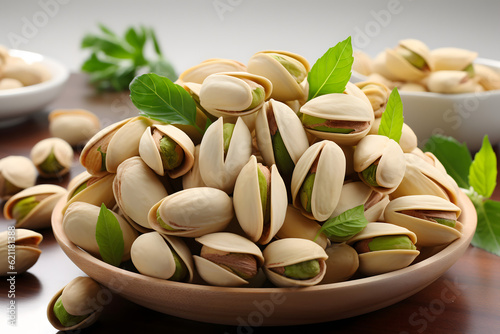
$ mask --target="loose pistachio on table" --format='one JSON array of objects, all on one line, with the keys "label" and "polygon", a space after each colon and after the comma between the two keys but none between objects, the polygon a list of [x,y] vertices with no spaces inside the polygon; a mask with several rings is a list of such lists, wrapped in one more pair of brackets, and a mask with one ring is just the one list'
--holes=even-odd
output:
[{"label": "loose pistachio on table", "polygon": [[41,176],[46,178],[59,177],[66,175],[69,171],[73,162],[74,153],[71,145],[62,139],[54,137],[44,139],[35,144],[32,149],[30,155],[32,161]]},{"label": "loose pistachio on table", "polygon": [[99,131],[101,126],[99,118],[93,113],[87,110],[79,109],[57,109],[50,112],[48,117],[49,121],[49,130],[52,137],[61,138],[72,146],[83,145]]},{"label": "loose pistachio on table", "polygon": [[23,156],[10,156],[0,159],[0,199],[7,199],[22,190],[31,187],[35,185],[37,174],[36,168],[31,160]]},{"label": "loose pistachio on table", "polygon": [[[41,234],[28,229],[21,228],[11,229],[10,228],[0,233],[0,258],[3,259],[0,263],[0,276],[6,276],[10,272],[15,272],[18,274],[24,273],[36,263],[39,257],[42,252],[38,246],[44,238]],[[9,263],[9,258],[13,253],[15,256],[15,263]],[[11,267],[12,264],[15,267]]]}]

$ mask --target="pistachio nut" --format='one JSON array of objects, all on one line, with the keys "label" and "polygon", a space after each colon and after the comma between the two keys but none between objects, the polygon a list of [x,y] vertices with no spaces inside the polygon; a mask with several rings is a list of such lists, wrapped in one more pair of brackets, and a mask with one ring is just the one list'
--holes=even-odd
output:
[{"label": "pistachio nut", "polygon": [[371,222],[359,233],[348,241],[347,243],[355,248],[359,255],[359,270],[363,275],[370,276],[384,273],[404,268],[411,264],[420,253],[416,248],[417,236],[411,231],[403,227],[387,223],[375,222]]},{"label": "pistachio nut", "polygon": [[207,185],[203,181],[200,171],[199,164],[200,145],[196,145],[194,151],[194,160],[192,168],[185,174],[183,175],[182,179],[182,183],[183,189],[186,189],[198,187],[204,187]]},{"label": "pistachio nut", "polygon": [[353,60],[352,70],[353,70],[365,76],[369,76],[373,71],[373,67],[372,62],[373,62],[370,56],[364,52],[359,50],[354,50],[353,53],[354,62]]},{"label": "pistachio nut", "polygon": [[468,72],[470,77],[474,76],[474,72],[473,62],[477,57],[478,53],[464,49],[452,47],[445,47],[441,48],[433,49],[430,53],[433,71],[452,70],[460,71],[464,71]]},{"label": "pistachio nut", "polygon": [[72,146],[83,145],[99,131],[101,127],[99,118],[93,113],[87,110],[79,109],[57,109],[50,112],[48,117],[49,121],[49,130],[52,137],[57,137],[63,139]]},{"label": "pistachio nut", "polygon": [[358,269],[359,265],[359,258],[358,254],[354,248],[345,243],[333,243],[324,250],[328,256],[326,263],[326,272],[320,284],[326,284],[346,281],[354,275]]},{"label": "pistachio nut", "polygon": [[477,79],[480,85],[486,90],[500,90],[500,73],[492,68],[485,65],[479,64],[474,64],[474,72]]},{"label": "pistachio nut", "polygon": [[30,159],[23,156],[7,156],[7,157],[0,159],[0,199],[7,199],[23,189],[34,186],[37,178],[37,170],[33,163]]},{"label": "pistachio nut", "polygon": [[190,82],[193,83],[202,84],[207,77],[212,74],[224,72],[246,72],[246,65],[238,61],[229,59],[212,58],[204,61],[194,66],[189,68],[179,75],[179,78],[176,83],[179,84]]},{"label": "pistachio nut", "polygon": [[423,247],[430,246],[435,246],[447,244],[460,237],[462,229],[462,225],[458,220],[461,213],[461,209],[452,203],[440,197],[431,195],[412,195],[401,197],[391,200],[386,209],[384,215],[386,222],[405,227],[409,229],[417,235],[418,245]]},{"label": "pistachio nut", "polygon": [[375,118],[379,118],[385,110],[391,92],[388,87],[384,84],[379,82],[371,81],[356,82],[356,86],[360,88],[362,92],[366,95],[369,100],[373,110]]},{"label": "pistachio nut", "polygon": [[470,78],[466,72],[460,71],[453,71],[440,71],[432,72],[429,76],[427,82],[427,86],[430,92],[439,93],[452,94],[469,93],[476,92],[480,85],[478,84],[476,79]]},{"label": "pistachio nut", "polygon": [[[2,78],[4,79],[0,79],[0,90],[4,90],[11,89],[19,88],[23,87],[23,84],[19,80],[11,78]],[[1,72],[0,70],[0,74],[1,76]]]},{"label": "pistachio nut", "polygon": [[198,242],[203,245],[199,256],[197,255],[193,256],[197,271],[203,280],[211,285],[222,286],[238,286],[248,284],[253,278],[257,276],[259,268],[264,264],[264,258],[260,249],[256,244],[242,236],[233,233],[225,232],[217,232],[204,235],[195,239]]},{"label": "pistachio nut", "polygon": [[427,89],[425,85],[421,83],[409,82],[401,85],[398,89],[399,92],[405,91],[406,92],[427,92]]},{"label": "pistachio nut", "polygon": [[387,49],[385,53],[386,55],[386,68],[396,80],[405,81],[418,81],[428,75],[432,66],[430,52],[427,46],[422,41],[414,39],[406,39],[400,41],[394,49]]},{"label": "pistachio nut", "polygon": [[56,177],[60,177],[68,173],[73,162],[74,154],[72,147],[65,140],[54,137],[41,140],[32,148],[30,155],[32,161],[41,176],[47,178]]},{"label": "pistachio nut", "polygon": [[271,242],[263,251],[263,255],[265,259],[264,266],[264,271],[269,280],[275,285],[279,287],[289,287],[312,286],[318,284],[323,278],[326,272],[326,266],[325,261],[328,257],[324,249],[316,243],[310,240],[299,238],[286,238]]},{"label": "pistachio nut", "polygon": [[56,293],[49,303],[47,309],[47,317],[52,326],[61,331],[66,331],[86,328],[91,325],[99,318],[104,306],[100,302],[103,289],[97,282],[89,277],[80,276],[74,279],[63,288]]},{"label": "pistachio nut", "polygon": [[136,239],[132,245],[131,252],[131,258],[134,265],[141,274],[162,279],[170,280],[174,281],[191,282],[193,278],[194,268],[191,252],[183,240],[174,236],[162,235],[156,231],[152,231],[141,235]]},{"label": "pistachio nut", "polygon": [[[43,238],[41,234],[27,229],[19,228],[10,228],[0,233],[0,258],[5,259],[0,262],[0,276],[5,276],[13,272],[20,274],[24,273],[36,263],[42,251],[38,247]],[[8,262],[13,254],[15,257],[15,263]]]},{"label": "pistachio nut", "polygon": [[10,198],[5,204],[3,211],[6,219],[16,219],[16,227],[21,227],[31,229],[39,229],[51,227],[51,218],[52,212],[57,202],[66,195],[66,189],[57,185],[43,184],[24,189]]},{"label": "pistachio nut", "polygon": [[25,86],[29,86],[41,83],[47,80],[47,70],[38,66],[35,66],[35,64],[29,64],[23,61],[24,62],[8,62],[3,66],[2,73],[2,78],[8,78],[15,79],[22,83],[24,87]]},{"label": "pistachio nut", "polygon": [[395,82],[402,80],[397,76],[392,74],[392,72],[388,69],[387,64],[387,51],[383,51],[379,53],[374,59],[372,64],[373,72],[366,78],[370,81],[375,81],[383,83],[391,89],[395,87]]},{"label": "pistachio nut", "polygon": [[[418,140],[416,135],[409,125],[403,122],[402,133],[399,142],[399,144],[404,153],[410,153],[416,148],[418,144]],[[381,118],[375,118],[373,125],[369,132],[370,135],[374,135],[378,134],[379,129],[381,121]]]}]

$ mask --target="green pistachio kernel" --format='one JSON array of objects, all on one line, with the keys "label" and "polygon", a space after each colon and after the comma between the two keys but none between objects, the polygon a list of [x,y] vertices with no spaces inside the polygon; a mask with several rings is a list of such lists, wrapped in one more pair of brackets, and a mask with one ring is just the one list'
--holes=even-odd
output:
[{"label": "green pistachio kernel", "polygon": [[250,110],[255,108],[264,102],[265,96],[265,91],[263,87],[258,87],[252,90],[252,101],[250,105],[246,110]]},{"label": "green pistachio kernel", "polygon": [[172,277],[169,278],[169,280],[174,281],[183,281],[187,275],[188,271],[186,266],[185,264],[179,256],[173,249],[172,252],[176,268],[174,273]]},{"label": "green pistachio kernel", "polygon": [[163,136],[160,140],[159,146],[160,148],[160,154],[164,170],[173,170],[181,165],[184,159],[184,152],[181,146],[177,144],[174,140],[167,136]]},{"label": "green pistachio kernel", "polygon": [[302,280],[310,279],[316,277],[320,272],[320,265],[318,260],[310,260],[287,266],[284,267],[284,276],[295,279]]},{"label": "green pistachio kernel", "polygon": [[107,170],[106,165],[106,153],[102,151],[102,149],[100,145],[97,149],[98,153],[99,151],[101,155],[101,171],[105,171]]},{"label": "green pistachio kernel", "polygon": [[159,210],[158,209],[156,214],[157,218],[157,221],[159,225],[163,228],[168,230],[175,231],[176,229],[167,224],[161,219]]},{"label": "green pistachio kernel", "polygon": [[272,138],[272,143],[275,162],[279,172],[282,177],[286,180],[291,180],[291,178],[295,165],[287,149],[286,148],[281,135],[278,129],[275,134]]},{"label": "green pistachio kernel", "polygon": [[419,69],[422,70],[427,66],[425,59],[416,53],[404,47],[400,47],[402,48],[399,48],[399,54],[409,62],[410,64]]},{"label": "green pistachio kernel", "polygon": [[325,119],[305,114],[302,114],[301,120],[304,127],[314,130],[318,131],[336,133],[348,134],[356,130],[350,128],[345,128],[333,127],[328,125],[329,121]]},{"label": "green pistachio kernel", "polygon": [[86,189],[87,185],[87,182],[82,183],[79,187],[75,189],[75,190],[71,196],[70,198],[72,198],[85,189]]},{"label": "green pistachio kernel", "polygon": [[278,61],[292,76],[296,81],[297,83],[301,83],[305,79],[307,75],[307,71],[304,65],[299,61],[289,56],[276,54],[272,54],[272,57]]},{"label": "green pistachio kernel", "polygon": [[224,123],[223,126],[223,134],[224,150],[224,154],[226,155],[228,151],[229,147],[232,137],[235,125],[236,124],[228,123]]},{"label": "green pistachio kernel", "polygon": [[451,219],[441,218],[432,217],[432,219],[436,221],[437,223],[448,226],[454,228],[456,225],[456,220]]},{"label": "green pistachio kernel", "polygon": [[61,324],[65,327],[70,327],[75,325],[81,322],[89,316],[90,315],[77,316],[69,314],[65,309],[62,303],[62,296],[59,296],[59,297],[54,305],[54,306],[53,310],[55,315]]},{"label": "green pistachio kernel", "polygon": [[316,174],[317,173],[309,173],[306,177],[301,187],[299,192],[300,200],[301,203],[303,208],[308,212],[312,212],[311,205],[311,200],[313,187]]},{"label": "green pistachio kernel", "polygon": [[468,75],[470,78],[474,77],[475,73],[474,67],[472,63],[470,64],[463,69],[463,71],[465,71]]},{"label": "green pistachio kernel", "polygon": [[39,203],[40,202],[36,200],[35,196],[30,196],[17,201],[13,208],[12,214],[13,218],[17,221],[19,221],[26,217]]},{"label": "green pistachio kernel", "polygon": [[404,235],[397,235],[393,236],[386,236],[374,237],[368,244],[370,251],[390,250],[397,249],[404,249],[415,250],[416,248],[408,236]]},{"label": "green pistachio kernel", "polygon": [[363,178],[368,185],[375,187],[379,187],[379,186],[376,180],[376,174],[378,166],[379,165],[374,163],[361,172]]},{"label": "green pistachio kernel", "polygon": [[55,155],[53,151],[51,151],[51,152],[47,158],[39,165],[39,167],[44,173],[49,174],[56,174],[62,171],[65,167],[60,164],[55,156]]},{"label": "green pistachio kernel", "polygon": [[270,208],[268,204],[268,185],[267,180],[264,174],[259,167],[258,169],[257,167],[258,173],[258,179],[260,194],[261,202],[262,206],[262,210],[264,217],[264,222],[265,222],[269,221],[270,213]]}]

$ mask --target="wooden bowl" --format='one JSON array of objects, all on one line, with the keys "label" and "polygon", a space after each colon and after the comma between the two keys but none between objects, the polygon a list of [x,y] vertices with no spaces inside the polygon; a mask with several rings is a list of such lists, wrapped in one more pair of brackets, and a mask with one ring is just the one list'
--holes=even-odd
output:
[{"label": "wooden bowl", "polygon": [[422,260],[403,269],[371,277],[356,279],[340,283],[326,284],[303,288],[237,288],[219,287],[175,282],[149,277],[112,266],[94,257],[77,247],[67,238],[62,227],[62,215],[61,210],[64,205],[64,200],[58,203],[52,215],[52,228],[56,239],[67,256],[86,274],[114,292],[133,302],[156,311],[179,317],[203,322],[232,325],[268,326],[310,324],[351,317],[380,309],[398,302],[418,292],[436,280],[457,261],[467,248],[474,234],[477,222],[476,211],[467,196],[460,191],[461,222],[464,226],[462,237],[443,248],[424,251]]}]

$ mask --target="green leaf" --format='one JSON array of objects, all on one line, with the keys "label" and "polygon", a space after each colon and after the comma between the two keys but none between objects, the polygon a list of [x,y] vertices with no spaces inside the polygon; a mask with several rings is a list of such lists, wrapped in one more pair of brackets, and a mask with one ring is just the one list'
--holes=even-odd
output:
[{"label": "green leaf", "polygon": [[124,243],[123,234],[119,222],[112,212],[102,203],[96,227],[96,239],[99,249],[100,254],[103,260],[108,263],[115,266],[119,266],[121,262],[124,252]]},{"label": "green leaf", "polygon": [[104,25],[100,23],[98,25],[100,30],[104,33],[108,35],[113,37],[117,37],[117,36],[114,32]]},{"label": "green leaf", "polygon": [[309,90],[308,101],[315,97],[331,93],[343,93],[346,85],[350,78],[353,60],[351,38],[350,36],[345,40],[340,42],[335,46],[331,48],[320,58],[316,62],[311,69],[307,78],[309,85]]},{"label": "green leaf", "polygon": [[90,35],[85,36],[82,42],[82,48],[90,48],[95,51],[99,50],[108,56],[121,59],[134,59],[134,54],[123,45],[125,43],[121,43],[114,38],[107,36],[101,37],[94,35],[88,34]]},{"label": "green leaf", "polygon": [[491,200],[487,200],[485,201],[474,201],[474,205],[476,209],[478,217],[478,221],[475,233],[471,243],[475,246],[497,255],[500,256],[500,202]]},{"label": "green leaf", "polygon": [[125,38],[128,44],[129,44],[135,49],[141,52],[142,55],[142,50],[146,41],[146,36],[143,31],[138,32],[132,27],[131,27],[126,31]]},{"label": "green leaf", "polygon": [[386,110],[383,112],[379,129],[378,134],[386,136],[394,140],[399,143],[402,134],[402,130],[404,121],[403,112],[403,105],[399,94],[397,88],[394,88],[391,93],[386,106]]},{"label": "green leaf", "polygon": [[490,198],[496,186],[497,170],[497,162],[495,153],[490,143],[487,135],[485,134],[481,148],[475,155],[474,160],[470,166],[469,177],[470,184],[478,194],[486,198]]},{"label": "green leaf", "polygon": [[177,75],[172,65],[168,62],[162,58],[161,58],[156,61],[152,62],[150,62],[150,70],[151,72],[159,75],[164,76],[173,81],[177,80]]},{"label": "green leaf", "polygon": [[369,223],[364,214],[364,206],[362,205],[357,206],[357,207],[350,209],[335,217],[330,218],[325,222],[323,224],[316,237],[317,238],[322,231],[329,239],[335,242],[341,242],[349,239],[356,234],[362,231],[366,226]]},{"label": "green leaf", "polygon": [[157,55],[161,57],[162,55],[161,49],[156,35],[153,29],[149,29],[148,31],[151,38],[153,42],[154,49]]},{"label": "green leaf", "polygon": [[465,143],[460,143],[452,137],[448,137],[440,135],[433,135],[428,140],[422,149],[432,153],[435,155],[445,168],[447,172],[457,183],[459,187],[467,189],[470,187],[469,182],[469,171],[472,160],[470,152]]},{"label": "green leaf", "polygon": [[104,61],[98,58],[96,54],[92,53],[91,57],[85,61],[81,68],[83,71],[88,72],[102,71],[115,66],[113,63]]},{"label": "green leaf", "polygon": [[167,78],[153,73],[149,73],[136,77],[130,85],[130,96],[135,106],[146,116],[152,119],[167,123],[189,125],[195,126],[201,133],[202,131],[196,124],[196,105],[193,99],[187,91]]}]

